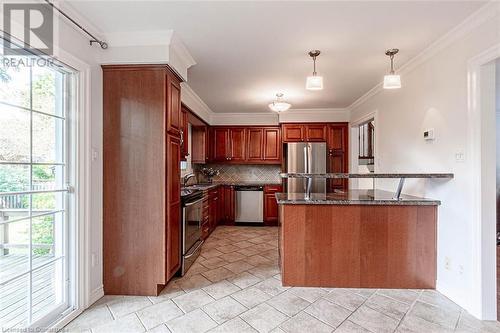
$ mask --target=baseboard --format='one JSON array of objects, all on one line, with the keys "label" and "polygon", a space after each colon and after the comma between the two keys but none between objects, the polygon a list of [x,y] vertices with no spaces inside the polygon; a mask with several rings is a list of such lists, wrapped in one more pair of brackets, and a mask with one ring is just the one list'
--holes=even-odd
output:
[{"label": "baseboard", "polygon": [[104,292],[103,285],[100,286],[92,291],[89,296],[89,301],[88,306],[90,306],[91,305],[104,296]]}]

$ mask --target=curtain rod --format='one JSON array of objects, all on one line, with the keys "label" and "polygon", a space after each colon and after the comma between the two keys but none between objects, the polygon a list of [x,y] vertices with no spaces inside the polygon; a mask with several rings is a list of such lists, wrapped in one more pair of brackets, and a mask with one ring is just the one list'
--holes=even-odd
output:
[{"label": "curtain rod", "polygon": [[108,48],[108,44],[102,40],[99,39],[92,34],[81,25],[73,19],[67,14],[59,8],[54,5],[53,3],[48,0],[44,1],[49,4],[51,6],[70,21],[72,23],[80,29],[85,33],[93,39],[90,40],[90,44],[92,47],[93,43],[98,43],[102,49],[106,49]]}]

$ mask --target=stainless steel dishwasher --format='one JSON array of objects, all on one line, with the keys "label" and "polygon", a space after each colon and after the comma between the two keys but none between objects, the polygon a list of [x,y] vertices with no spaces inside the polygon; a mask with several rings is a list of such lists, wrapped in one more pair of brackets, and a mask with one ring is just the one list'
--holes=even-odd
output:
[{"label": "stainless steel dishwasher", "polygon": [[235,186],[236,201],[235,210],[235,223],[243,223],[247,222],[254,223],[263,223],[263,186],[245,185]]}]

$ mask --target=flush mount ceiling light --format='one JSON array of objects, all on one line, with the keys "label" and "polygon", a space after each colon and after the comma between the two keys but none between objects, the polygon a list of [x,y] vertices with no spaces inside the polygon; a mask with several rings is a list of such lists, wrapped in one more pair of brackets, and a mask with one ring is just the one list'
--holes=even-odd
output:
[{"label": "flush mount ceiling light", "polygon": [[283,100],[283,94],[281,93],[277,93],[276,96],[276,100],[269,104],[269,108],[273,111],[278,112],[280,112],[288,110],[291,106],[292,105]]},{"label": "flush mount ceiling light", "polygon": [[309,52],[309,56],[312,57],[313,61],[313,72],[312,76],[308,76],[306,80],[306,89],[309,90],[322,90],[323,88],[323,78],[322,76],[318,76],[316,72],[316,57],[320,55],[321,52],[318,50],[313,50]]},{"label": "flush mount ceiling light", "polygon": [[401,88],[401,80],[400,75],[395,74],[394,67],[394,55],[398,53],[400,49],[390,49],[385,52],[386,55],[390,57],[390,70],[389,74],[384,76],[384,81],[383,88],[386,89],[397,89]]}]

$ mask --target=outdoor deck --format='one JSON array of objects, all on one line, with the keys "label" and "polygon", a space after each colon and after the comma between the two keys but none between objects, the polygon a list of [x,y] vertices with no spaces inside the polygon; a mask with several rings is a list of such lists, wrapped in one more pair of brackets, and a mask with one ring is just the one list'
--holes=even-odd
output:
[{"label": "outdoor deck", "polygon": [[[9,282],[3,283],[6,281],[29,268],[29,259],[27,255],[12,254],[0,256],[0,329],[22,327],[26,324],[28,312],[29,273],[22,277]],[[56,266],[52,263],[45,266],[33,272],[33,319],[35,320],[48,311],[55,302],[55,292],[54,279]],[[51,254],[46,256],[37,256],[33,258],[33,268],[53,258]]]}]

